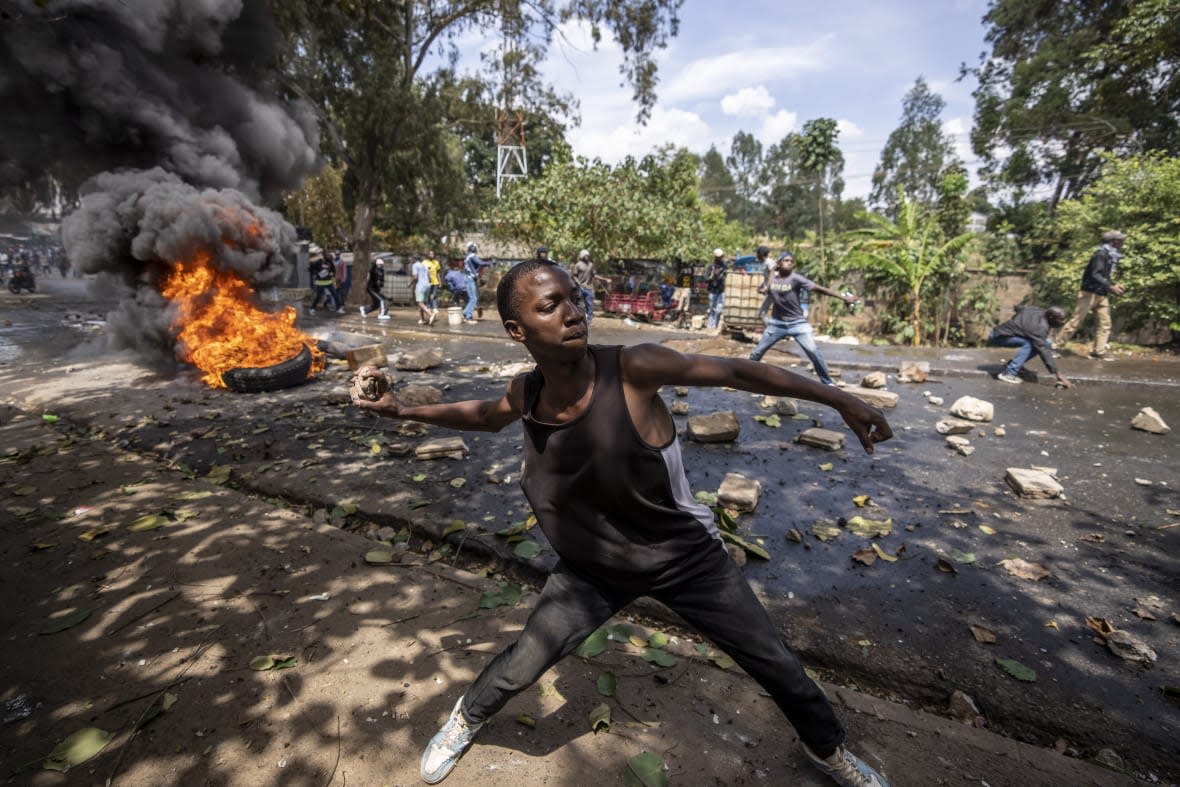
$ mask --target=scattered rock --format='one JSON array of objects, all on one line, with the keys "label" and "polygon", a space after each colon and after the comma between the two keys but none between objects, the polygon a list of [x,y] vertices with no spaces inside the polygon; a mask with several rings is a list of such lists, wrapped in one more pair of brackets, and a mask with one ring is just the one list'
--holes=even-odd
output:
[{"label": "scattered rock", "polygon": [[738,473],[727,473],[724,478],[717,492],[717,501],[726,507],[743,512],[754,511],[758,503],[762,487],[759,481],[749,479]]},{"label": "scattered rock", "polygon": [[926,381],[930,370],[930,366],[928,362],[923,361],[921,362],[904,362],[899,365],[897,377],[897,381],[903,383],[920,383]]},{"label": "scattered rock", "polygon": [[947,711],[952,718],[965,724],[974,726],[982,713],[971,696],[959,690],[955,690],[949,698]]},{"label": "scattered rock", "polygon": [[968,396],[962,396],[951,406],[951,413],[957,417],[976,422],[989,422],[993,420],[994,414],[994,406],[989,402]]},{"label": "scattered rock", "polygon": [[874,389],[861,386],[849,386],[842,389],[846,392],[873,406],[885,409],[896,407],[899,397],[897,393]]},{"label": "scattered rock", "polygon": [[377,401],[389,390],[391,383],[389,377],[381,370],[373,366],[363,366],[357,370],[356,374],[350,379],[350,396],[367,401]]},{"label": "scattered rock", "polygon": [[1110,748],[1105,748],[1100,750],[1094,759],[1095,762],[1108,768],[1119,772],[1123,772],[1125,768],[1123,758]]},{"label": "scattered rock", "polygon": [[438,403],[442,401],[443,395],[441,390],[433,386],[412,384],[404,387],[397,392],[398,401],[402,404],[408,406],[418,406]]},{"label": "scattered rock", "polygon": [[1005,481],[1021,496],[1028,498],[1055,498],[1060,496],[1064,490],[1061,484],[1047,473],[1029,468],[1007,468]]},{"label": "scattered rock", "polygon": [[463,459],[468,455],[469,449],[461,437],[448,437],[425,441],[416,447],[415,454],[418,459],[427,460],[446,458]]},{"label": "scattered rock", "polygon": [[839,450],[844,447],[846,437],[843,433],[821,428],[810,428],[797,435],[793,440],[799,444],[821,448],[831,451]]},{"label": "scattered rock", "polygon": [[1144,407],[1140,411],[1133,419],[1131,423],[1132,428],[1141,430],[1156,434],[1166,434],[1171,430],[1159,414],[1151,407]]},{"label": "scattered rock", "polygon": [[887,383],[886,375],[882,372],[878,371],[868,373],[864,376],[861,382],[861,387],[872,389],[882,389],[886,387]]},{"label": "scattered rock", "polygon": [[1137,636],[1124,630],[1116,630],[1107,635],[1106,640],[1107,648],[1117,656],[1125,660],[1149,666],[1154,665],[1158,658],[1156,653],[1147,643]]},{"label": "scattered rock", "polygon": [[689,411],[689,406],[687,402],[681,401],[673,401],[670,406],[670,410],[673,415],[687,415]]},{"label": "scattered rock", "polygon": [[1006,429],[1003,427],[996,427],[993,431],[993,435],[996,437],[1002,437],[1006,436]]},{"label": "scattered rock", "polygon": [[441,353],[433,349],[425,349],[405,353],[400,356],[395,365],[396,369],[409,371],[424,371],[441,365],[443,361]]},{"label": "scattered rock", "polygon": [[364,366],[385,367],[388,362],[384,347],[380,343],[353,348],[345,351],[344,355],[350,370],[355,371]]},{"label": "scattered rock", "polygon": [[765,396],[761,402],[761,407],[765,409],[771,409],[777,414],[785,416],[795,416],[798,412],[798,402],[794,399],[785,397]]},{"label": "scattered rock", "polygon": [[674,388],[674,392],[677,397],[684,397],[688,396],[689,392],[688,387],[682,386],[678,386]]},{"label": "scattered rock", "polygon": [[974,429],[974,425],[972,422],[958,419],[949,418],[939,420],[936,424],[936,431],[942,435],[956,435],[968,433]]},{"label": "scattered rock", "polygon": [[397,529],[387,526],[383,526],[378,529],[375,534],[377,540],[393,542],[398,533]]},{"label": "scattered rock", "polygon": [[726,549],[733,560],[739,567],[744,567],[748,561],[748,557],[745,550],[735,544],[726,544]]},{"label": "scattered rock", "polygon": [[944,402],[944,398],[932,395],[927,397],[928,403],[935,406],[941,406]]},{"label": "scattered rock", "polygon": [[729,442],[735,441],[740,432],[740,424],[736,415],[733,411],[720,411],[709,414],[690,417],[687,424],[687,435],[689,439],[704,443]]},{"label": "scattered rock", "polygon": [[948,447],[964,456],[969,456],[974,452],[975,448],[971,446],[969,440],[959,435],[948,435],[945,439]]}]

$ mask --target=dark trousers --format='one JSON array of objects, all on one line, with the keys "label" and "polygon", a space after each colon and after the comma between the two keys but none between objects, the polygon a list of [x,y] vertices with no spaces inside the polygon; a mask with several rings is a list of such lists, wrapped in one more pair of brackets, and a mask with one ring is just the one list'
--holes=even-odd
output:
[{"label": "dark trousers", "polygon": [[[719,546],[707,558],[704,572],[695,569],[679,582],[661,583],[661,588],[648,594],[666,605],[728,655],[769,693],[809,748],[822,757],[830,754],[844,741],[844,729],[818,685],[806,674],[796,655],[784,644],[770,617],[727,552]],[[637,596],[595,584],[559,562],[550,576],[518,640],[492,659],[466,693],[462,710],[469,722],[483,722],[501,709],[514,696],[537,681],[553,665],[578,647],[589,635]]]},{"label": "dark trousers", "polygon": [[370,301],[369,310],[379,309],[379,313],[383,315],[387,312],[385,299],[382,294],[370,286],[365,292],[370,296]]}]

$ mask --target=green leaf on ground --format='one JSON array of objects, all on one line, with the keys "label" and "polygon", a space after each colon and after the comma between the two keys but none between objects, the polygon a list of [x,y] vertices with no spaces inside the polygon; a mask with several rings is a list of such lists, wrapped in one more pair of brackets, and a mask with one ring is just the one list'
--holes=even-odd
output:
[{"label": "green leaf on ground", "polygon": [[42,627],[39,633],[45,635],[57,633],[73,627],[85,621],[90,615],[92,610],[88,608],[80,608],[64,613],[59,613],[50,617]]},{"label": "green leaf on ground", "polygon": [[464,532],[466,529],[466,524],[464,520],[457,519],[450,522],[443,532],[443,537],[446,537],[454,533]]},{"label": "green leaf on ground", "polygon": [[82,533],[77,537],[84,542],[89,542],[110,532],[114,528],[108,525],[103,525],[88,530]]},{"label": "green leaf on ground", "polygon": [[736,532],[737,528],[737,521],[733,514],[725,508],[716,509],[719,519],[719,523],[722,528],[731,533]]},{"label": "green leaf on ground", "polygon": [[633,633],[633,628],[630,624],[620,623],[611,626],[607,628],[608,639],[612,641],[625,643],[628,642]]},{"label": "green leaf on ground", "polygon": [[888,536],[892,531],[892,519],[878,520],[867,519],[859,515],[848,518],[847,525],[848,529],[856,534],[866,538],[881,537]]},{"label": "green leaf on ground", "polygon": [[590,659],[596,657],[606,650],[608,642],[608,636],[606,630],[602,629],[598,629],[589,636],[579,646],[575,652],[578,657],[585,659]]},{"label": "green leaf on ground", "polygon": [[411,478],[415,482],[421,482],[427,479],[427,474],[423,473],[417,473]]},{"label": "green leaf on ground", "polygon": [[506,538],[521,535],[525,529],[525,524],[524,521],[512,524],[508,527],[495,532],[494,535]]},{"label": "green leaf on ground", "polygon": [[180,493],[176,497],[177,500],[190,501],[206,498],[212,496],[213,492],[209,490],[191,490]]},{"label": "green leaf on ground", "polygon": [[668,643],[668,639],[666,635],[659,631],[654,631],[649,637],[647,643],[651,648],[661,649],[666,647]]},{"label": "green leaf on ground", "polygon": [[706,491],[697,491],[694,496],[697,501],[711,507],[717,504],[717,495],[714,493]]},{"label": "green leaf on ground", "polygon": [[888,562],[896,562],[898,558],[885,552],[876,542],[871,545],[874,552],[882,559]]},{"label": "green leaf on ground", "polygon": [[824,472],[828,472],[832,470],[835,464],[829,462],[827,463],[823,463],[818,466],[820,470]]},{"label": "green leaf on ground", "polygon": [[85,762],[97,754],[108,745],[114,734],[95,727],[87,727],[73,733],[55,747],[42,763],[42,769],[64,772]]},{"label": "green leaf on ground", "polygon": [[279,670],[291,668],[295,666],[297,662],[297,658],[293,656],[288,656],[272,654],[256,657],[250,661],[249,665],[251,669],[256,671]]},{"label": "green leaf on ground", "polygon": [[975,553],[965,552],[957,548],[953,548],[949,550],[948,554],[951,559],[958,563],[965,564],[974,564],[976,561]]},{"label": "green leaf on ground", "polygon": [[233,468],[229,465],[215,465],[209,472],[205,478],[216,484],[223,485],[228,482]]},{"label": "green leaf on ground", "polygon": [[726,670],[730,669],[736,666],[736,662],[729,656],[723,653],[711,653],[709,658],[715,665],[721,669]]},{"label": "green leaf on ground", "polygon": [[528,714],[523,712],[518,714],[515,718],[515,722],[531,729],[535,729],[537,724],[535,718]]},{"label": "green leaf on ground", "polygon": [[516,556],[526,560],[536,558],[542,551],[541,545],[534,541],[526,539],[517,544],[513,551]]},{"label": "green leaf on ground", "polygon": [[490,609],[502,606],[514,606],[518,604],[523,593],[521,585],[503,584],[493,591],[487,591],[480,596],[479,609]]},{"label": "green leaf on ground", "polygon": [[457,477],[450,480],[449,484],[454,488],[458,489],[463,487],[466,483],[466,479],[462,477]]},{"label": "green leaf on ground", "polygon": [[371,565],[386,565],[394,562],[394,556],[392,552],[388,550],[372,550],[367,552],[364,557],[365,561]]},{"label": "green leaf on ground", "polygon": [[648,647],[642,652],[641,657],[644,660],[662,667],[670,667],[674,666],[678,663],[678,659],[673,655],[665,650]]},{"label": "green leaf on ground", "polygon": [[43,422],[53,424],[58,421],[58,416],[51,414],[46,413],[42,415]]},{"label": "green leaf on ground", "polygon": [[834,522],[820,519],[814,522],[812,526],[812,535],[819,540],[825,542],[833,539],[839,536],[842,531]]},{"label": "green leaf on ground", "polygon": [[149,531],[157,529],[165,524],[169,521],[167,517],[160,514],[148,514],[140,517],[127,526],[127,530],[131,532],[140,532]]},{"label": "green leaf on ground", "polygon": [[1036,674],[1034,670],[1014,660],[997,658],[995,662],[1016,679],[1025,682],[1036,682]]},{"label": "green leaf on ground", "polygon": [[762,547],[756,544],[751,543],[736,535],[722,530],[720,533],[723,539],[740,547],[749,554],[765,560],[770,560],[770,554]]},{"label": "green leaf on ground", "polygon": [[409,509],[413,510],[430,505],[432,501],[424,499],[422,500],[415,500],[409,504]]},{"label": "green leaf on ground", "polygon": [[648,752],[644,752],[629,759],[624,775],[625,787],[668,787],[669,781],[663,769],[663,763],[658,755]]},{"label": "green leaf on ground", "polygon": [[10,493],[14,496],[18,497],[27,496],[36,493],[38,490],[36,486],[30,485],[20,485],[10,489]]},{"label": "green leaf on ground", "polygon": [[617,678],[613,672],[608,671],[600,675],[596,682],[597,691],[603,696],[608,697],[614,697],[617,687]]},{"label": "green leaf on ground", "polygon": [[762,423],[769,427],[778,428],[781,426],[781,417],[777,414],[772,414],[768,415],[762,415],[754,416],[754,420]]},{"label": "green leaf on ground", "polygon": [[590,728],[594,733],[603,732],[609,732],[611,723],[611,710],[609,705],[602,703],[591,710],[588,717]]}]

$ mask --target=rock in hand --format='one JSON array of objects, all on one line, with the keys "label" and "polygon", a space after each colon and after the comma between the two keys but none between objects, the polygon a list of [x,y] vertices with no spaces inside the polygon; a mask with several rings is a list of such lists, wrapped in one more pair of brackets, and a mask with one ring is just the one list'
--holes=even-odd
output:
[{"label": "rock in hand", "polygon": [[380,400],[390,388],[390,380],[384,372],[372,366],[366,366],[358,369],[350,381],[350,393],[353,398],[374,401]]}]

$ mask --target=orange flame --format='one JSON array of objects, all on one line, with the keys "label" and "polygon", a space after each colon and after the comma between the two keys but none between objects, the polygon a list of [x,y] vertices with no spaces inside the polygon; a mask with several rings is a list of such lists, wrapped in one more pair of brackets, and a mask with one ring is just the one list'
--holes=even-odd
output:
[{"label": "orange flame", "polygon": [[225,388],[221,373],[235,368],[259,368],[281,363],[297,355],[306,345],[314,356],[309,377],[321,371],[325,364],[324,354],[317,350],[314,339],[295,328],[296,310],[289,306],[278,312],[265,312],[258,307],[251,286],[235,273],[212,267],[208,253],[201,253],[191,260],[175,262],[161,280],[161,293],[179,308],[172,327],[178,329],[176,350],[178,358],[197,367],[203,373],[202,380],[210,386]]}]

